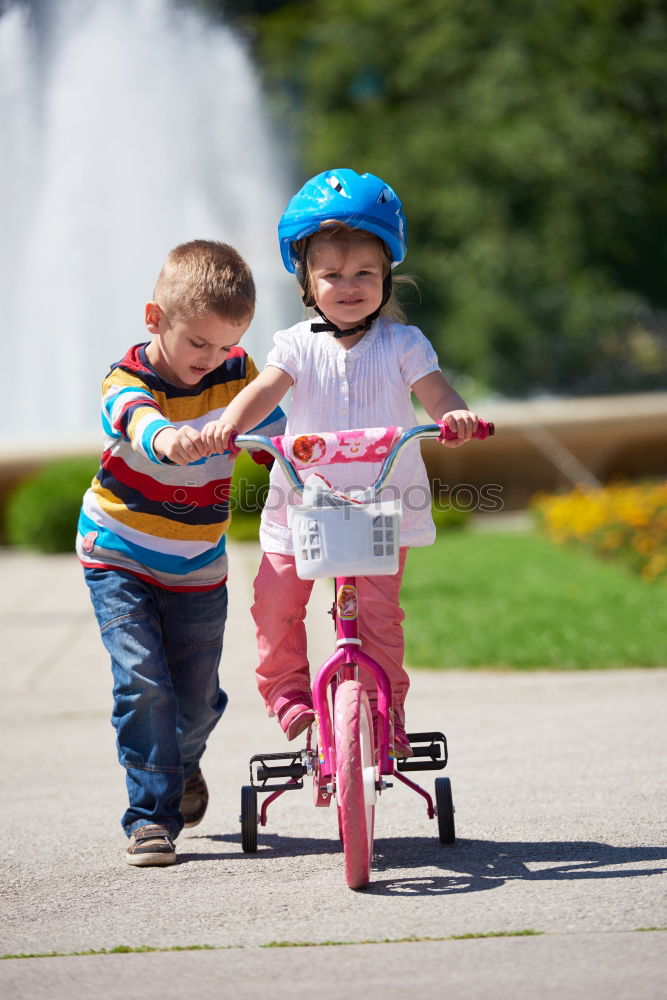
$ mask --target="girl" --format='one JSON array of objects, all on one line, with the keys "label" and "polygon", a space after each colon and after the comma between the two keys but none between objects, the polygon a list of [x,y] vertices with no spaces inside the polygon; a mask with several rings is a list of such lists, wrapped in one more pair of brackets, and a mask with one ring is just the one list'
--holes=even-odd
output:
[{"label": "girl", "polygon": [[[259,424],[291,388],[292,394],[287,434],[381,426],[413,426],[418,422],[411,401],[412,391],[434,422],[444,420],[459,437],[445,445],[455,447],[470,439],[478,420],[442,375],[434,349],[418,328],[406,326],[392,291],[392,268],[405,258],[406,224],[400,200],[390,186],[372,174],[337,168],[315,176],[292,198],[279,224],[280,249],[287,270],[296,274],[304,303],[319,315],[277,333],[263,373],[231,402],[220,421],[205,426],[201,435],[212,451],[224,451],[233,430],[242,433]],[[253,613],[257,631],[259,662],[256,672],[259,690],[271,715],[275,714],[290,741],[314,723],[304,620],[313,582],[297,578],[286,509],[291,487],[279,467],[274,465],[260,533],[263,556],[256,580]],[[385,668],[393,687],[394,756],[407,758],[412,752],[405,730],[404,702],[410,682],[403,665],[404,644],[399,593],[408,546],[432,544],[434,537],[429,484],[417,443],[403,452],[392,475],[392,487],[400,489],[403,503],[399,572],[393,576],[358,578],[362,648]],[[372,482],[380,471],[376,464],[358,462],[328,466],[327,478],[337,490]],[[367,685],[372,711],[376,703],[375,688]]]}]

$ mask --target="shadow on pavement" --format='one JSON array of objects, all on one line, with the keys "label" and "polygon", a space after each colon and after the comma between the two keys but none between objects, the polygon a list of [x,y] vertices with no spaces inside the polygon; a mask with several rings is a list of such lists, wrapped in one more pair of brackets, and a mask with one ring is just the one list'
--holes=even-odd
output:
[{"label": "shadow on pavement", "polygon": [[[619,847],[591,841],[503,842],[460,839],[452,846],[441,846],[434,838],[414,837],[378,839],[375,844],[372,883],[368,891],[383,895],[426,895],[479,892],[497,888],[511,881],[543,883],[553,881],[592,879],[618,879],[664,874],[667,870],[666,866],[636,867],[643,864],[667,861],[667,847]],[[342,854],[339,839],[292,837],[260,832],[258,852],[240,856],[238,851],[223,852],[179,853],[179,863],[231,859],[245,856],[250,860],[270,860],[276,857],[297,857],[307,855]],[[187,839],[240,845],[240,834],[191,837]],[[403,873],[410,869],[439,868],[448,874],[405,877]],[[390,878],[391,870],[401,871],[400,877]]]},{"label": "shadow on pavement", "polygon": [[[373,891],[380,894],[397,895],[423,895],[474,892],[498,888],[509,881],[537,882],[589,879],[613,879],[657,875],[667,871],[666,867],[625,867],[648,862],[667,861],[667,848],[645,847],[630,848],[586,841],[530,842],[500,842],[477,840],[460,840],[450,847],[435,845],[427,838],[395,838],[377,841],[375,846]],[[422,868],[430,864],[455,875],[386,878],[391,869]]]}]

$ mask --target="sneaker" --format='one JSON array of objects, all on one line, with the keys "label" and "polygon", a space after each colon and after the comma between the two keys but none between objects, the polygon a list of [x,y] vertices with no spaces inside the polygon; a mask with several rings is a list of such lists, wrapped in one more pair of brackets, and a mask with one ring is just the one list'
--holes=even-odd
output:
[{"label": "sneaker", "polygon": [[301,702],[292,702],[284,706],[278,713],[278,718],[281,726],[289,741],[293,740],[314,724],[315,718],[314,712],[311,706]]},{"label": "sneaker", "polygon": [[414,753],[407,735],[402,724],[395,720],[394,727],[394,759],[405,759],[411,757]]},{"label": "sneaker", "polygon": [[193,827],[199,824],[205,815],[209,799],[208,788],[201,771],[200,769],[193,776],[185,781],[183,794],[180,805],[180,810],[184,818],[184,824],[185,828]]},{"label": "sneaker", "polygon": [[174,842],[167,828],[156,824],[149,824],[136,829],[132,834],[126,854],[126,860],[128,864],[136,866],[164,866],[176,863],[176,855]]},{"label": "sneaker", "polygon": [[[399,721],[395,719],[394,724],[394,740],[393,751],[390,746],[390,755],[397,759],[405,759],[411,757],[414,752],[403,726]],[[373,719],[374,741],[377,749],[378,744],[378,717],[373,714]]]}]

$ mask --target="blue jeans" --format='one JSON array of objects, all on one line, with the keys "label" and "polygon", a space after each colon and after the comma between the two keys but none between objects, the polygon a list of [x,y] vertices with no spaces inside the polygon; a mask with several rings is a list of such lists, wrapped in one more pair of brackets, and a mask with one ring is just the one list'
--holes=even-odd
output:
[{"label": "blue jeans", "polygon": [[177,837],[184,823],[179,808],[185,781],[196,773],[208,738],[227,705],[227,695],[219,688],[218,671],[227,612],[226,584],[214,590],[193,593],[169,591],[153,585],[123,571],[83,569],[105,647],[111,656],[114,700],[112,722],[116,730],[119,760],[126,770],[129,807],[120,820],[128,837],[138,828],[151,822],[166,826]]}]

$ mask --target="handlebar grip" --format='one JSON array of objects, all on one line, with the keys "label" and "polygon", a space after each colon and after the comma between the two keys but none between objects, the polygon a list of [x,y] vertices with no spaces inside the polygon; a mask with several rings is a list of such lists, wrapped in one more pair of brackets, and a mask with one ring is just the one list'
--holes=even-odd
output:
[{"label": "handlebar grip", "polygon": [[[480,419],[472,437],[481,440],[483,440],[495,433],[495,427],[493,422],[487,421]],[[444,423],[440,423],[442,430],[440,440],[456,440],[458,435],[454,432]]]},{"label": "handlebar grip", "polygon": [[230,454],[234,458],[240,454],[241,449],[236,446],[236,439],[238,436],[238,431],[233,431],[230,436],[227,446]]}]

